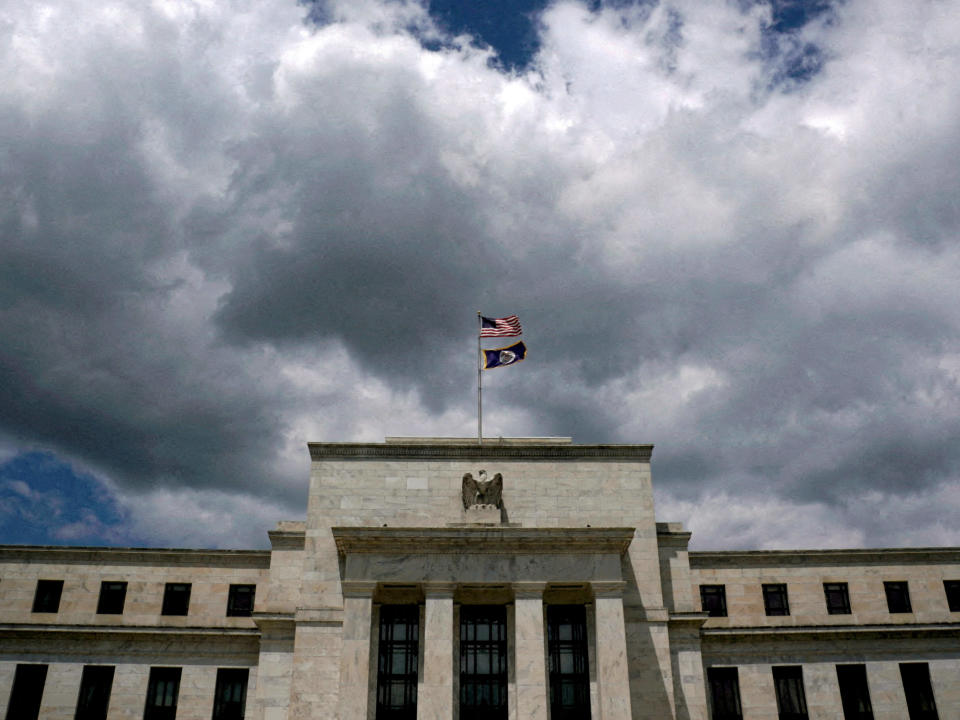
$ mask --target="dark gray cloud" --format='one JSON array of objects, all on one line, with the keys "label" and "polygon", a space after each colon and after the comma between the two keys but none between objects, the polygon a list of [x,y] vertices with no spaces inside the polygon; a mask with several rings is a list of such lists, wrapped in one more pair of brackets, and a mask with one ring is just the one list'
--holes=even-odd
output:
[{"label": "dark gray cloud", "polygon": [[[951,29],[960,29],[960,16],[923,2],[907,17],[895,3],[846,3],[790,26],[779,55],[770,51],[769,28],[784,19],[762,4],[682,2],[590,10],[577,2],[556,3],[542,13],[539,51],[525,76],[493,68],[487,52],[447,37],[436,52],[422,47],[423,34],[437,33],[423,7],[370,1],[327,5],[328,25],[303,25],[304,8],[68,3],[50,12],[10,5],[3,62],[15,82],[0,91],[0,429],[5,449],[42,449],[94,472],[158,541],[185,535],[177,524],[147,519],[143,508],[188,508],[183,521],[220,526],[190,541],[231,544],[227,530],[304,512],[305,440],[375,439],[394,434],[469,434],[474,430],[475,312],[521,315],[530,361],[485,377],[490,434],[571,435],[580,442],[653,442],[661,517],[689,520],[701,545],[960,542],[943,515],[957,510],[960,353],[957,295],[960,178],[951,154],[960,140]],[[816,72],[791,72],[791,52],[817,47]],[[769,515],[795,514],[791,536],[776,536]]]}]

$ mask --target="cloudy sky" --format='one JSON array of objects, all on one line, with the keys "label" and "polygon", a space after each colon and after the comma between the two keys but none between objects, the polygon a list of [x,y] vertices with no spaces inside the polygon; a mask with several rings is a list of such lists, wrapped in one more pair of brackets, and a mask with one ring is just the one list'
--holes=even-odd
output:
[{"label": "cloudy sky", "polygon": [[686,522],[699,549],[960,544],[960,241],[960,3],[944,0],[591,0],[436,1],[394,0],[0,0],[0,497],[0,542],[261,547],[276,520],[304,516],[309,441],[378,441],[389,435],[472,435],[476,427],[476,314],[521,316],[529,360],[485,376],[484,428],[489,435],[571,435],[575,442],[653,443],[659,519]]}]

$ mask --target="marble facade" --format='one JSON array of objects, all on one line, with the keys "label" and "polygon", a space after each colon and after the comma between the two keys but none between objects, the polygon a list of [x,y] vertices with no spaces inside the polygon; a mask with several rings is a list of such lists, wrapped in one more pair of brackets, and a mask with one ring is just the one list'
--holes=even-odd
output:
[{"label": "marble facade", "polygon": [[[306,520],[281,522],[269,533],[270,551],[223,551],[26,547],[0,547],[0,708],[9,707],[17,666],[43,663],[48,669],[40,703],[40,718],[73,719],[84,666],[115,667],[108,719],[143,718],[150,668],[182,668],[176,718],[215,718],[214,690],[219,669],[248,669],[244,717],[256,720],[376,720],[380,620],[385,608],[398,605],[419,607],[416,720],[460,719],[460,617],[471,606],[502,606],[506,625],[508,718],[551,720],[548,616],[551,606],[584,608],[589,709],[582,714],[595,720],[707,720],[715,713],[709,680],[711,668],[736,668],[742,718],[777,718],[774,667],[801,667],[808,718],[843,718],[836,665],[853,663],[865,666],[875,718],[908,718],[900,663],[923,663],[928,669],[939,718],[960,718],[960,611],[948,607],[944,582],[960,580],[960,549],[689,552],[690,535],[680,524],[655,522],[648,445],[577,445],[564,438],[473,439],[389,438],[383,443],[310,443],[311,471]],[[461,477],[484,469],[504,475],[503,507],[462,508]],[[190,583],[192,590],[187,616],[163,615],[161,607],[165,583]],[[127,582],[126,604],[121,615],[96,612],[103,581]],[[64,580],[56,612],[32,612],[38,579]],[[225,613],[231,585],[256,585],[256,603],[249,617]],[[825,610],[823,583],[844,583],[850,594],[850,614],[830,614]],[[884,594],[884,581],[908,583],[912,611],[890,613]],[[786,585],[789,614],[767,615],[761,588],[766,584]],[[724,588],[726,615],[710,617],[701,607],[701,585]]]}]

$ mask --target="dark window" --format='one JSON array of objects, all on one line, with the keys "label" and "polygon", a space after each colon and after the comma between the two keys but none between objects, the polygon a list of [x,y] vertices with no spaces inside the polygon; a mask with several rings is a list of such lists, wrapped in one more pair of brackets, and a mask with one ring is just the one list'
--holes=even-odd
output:
[{"label": "dark window", "polygon": [[712,704],[712,720],[742,720],[742,713],[740,699],[737,668],[733,667],[717,668],[708,668],[708,679]]},{"label": "dark window", "polygon": [[908,708],[909,720],[938,720],[937,712],[927,663],[901,663],[899,666]]},{"label": "dark window", "polygon": [[181,673],[181,668],[155,667],[150,670],[148,689],[144,713],[144,720],[175,720]]},{"label": "dark window", "polygon": [[104,666],[86,665],[83,669],[75,716],[75,720],[106,720],[114,673],[114,666]]},{"label": "dark window", "polygon": [[251,616],[254,606],[256,585],[237,585],[231,584],[229,590],[227,608],[227,616],[243,616],[247,617]]},{"label": "dark window", "polygon": [[127,587],[127,582],[112,582],[104,581],[101,584],[97,610],[97,614],[122,614],[123,612]]},{"label": "dark window", "polygon": [[702,610],[708,612],[710,617],[723,617],[727,616],[727,611],[724,585],[700,585],[700,593]]},{"label": "dark window", "polygon": [[784,616],[789,615],[789,607],[787,593],[787,586],[784,584],[764,584],[762,587],[765,611],[767,616]]},{"label": "dark window", "polygon": [[884,582],[884,588],[887,600],[889,613],[910,613],[912,610],[909,596],[908,583],[904,581],[898,581],[896,582]]},{"label": "dark window", "polygon": [[419,605],[383,605],[380,610],[378,650],[377,701],[376,720],[416,720],[419,643]]},{"label": "dark window", "polygon": [[243,720],[245,714],[247,682],[249,673],[248,669],[232,669],[220,668],[217,672],[213,720]]},{"label": "dark window", "polygon": [[47,671],[47,664],[18,664],[15,671],[15,675],[6,715],[7,720],[37,720],[40,708]]},{"label": "dark window", "polygon": [[58,612],[59,604],[61,597],[63,585],[63,580],[38,580],[35,595],[32,611],[36,613],[54,613]]},{"label": "dark window", "polygon": [[162,615],[186,616],[188,613],[191,590],[191,584],[187,583],[166,583],[162,608]]},{"label": "dark window", "polygon": [[802,674],[802,668],[798,666],[788,666],[784,667],[773,667],[772,671],[775,686],[779,720],[808,720],[808,716]]},{"label": "dark window", "polygon": [[589,681],[585,609],[583,605],[556,605],[547,607],[547,633],[549,664],[550,710],[551,720],[590,720],[590,710]]},{"label": "dark window", "polygon": [[873,720],[873,716],[866,674],[865,665],[837,665],[837,674],[844,716],[844,720]]},{"label": "dark window", "polygon": [[948,604],[948,607],[951,612],[960,612],[960,580],[944,580],[944,586]]},{"label": "dark window", "polygon": [[827,610],[828,614],[850,614],[851,612],[847,583],[823,583]]},{"label": "dark window", "polygon": [[506,615],[504,606],[465,606],[460,607],[460,720],[507,720],[507,664]]}]

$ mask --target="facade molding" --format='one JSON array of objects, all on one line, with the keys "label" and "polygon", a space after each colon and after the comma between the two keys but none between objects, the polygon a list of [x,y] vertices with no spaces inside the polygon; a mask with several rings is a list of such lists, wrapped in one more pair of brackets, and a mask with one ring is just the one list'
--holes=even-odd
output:
[{"label": "facade molding", "polygon": [[313,461],[332,460],[462,460],[482,459],[525,460],[618,460],[638,462],[650,462],[654,445],[573,445],[539,442],[535,440],[528,444],[499,444],[495,441],[480,445],[475,442],[418,444],[385,443],[307,443]]},{"label": "facade molding", "polygon": [[690,566],[695,569],[729,567],[782,566],[804,564],[817,565],[912,564],[935,563],[960,563],[960,547],[922,548],[792,550],[720,551],[689,551]]},{"label": "facade molding", "polygon": [[378,527],[331,527],[338,552],[342,555],[353,553],[396,554],[461,554],[545,553],[556,554],[609,553],[624,554],[634,536],[635,528],[526,528],[481,526],[449,528],[409,527],[388,528]]}]

